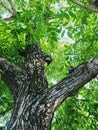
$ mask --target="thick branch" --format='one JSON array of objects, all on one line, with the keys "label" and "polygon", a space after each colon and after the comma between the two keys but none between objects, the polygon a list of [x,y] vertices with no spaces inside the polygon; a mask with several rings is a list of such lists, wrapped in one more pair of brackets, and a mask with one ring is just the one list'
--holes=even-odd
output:
[{"label": "thick branch", "polygon": [[69,76],[65,78],[60,82],[54,86],[50,89],[48,97],[47,97],[49,101],[54,102],[54,111],[58,105],[65,99],[70,96],[76,91],[91,80],[95,77],[97,76],[98,72],[98,57],[97,55],[94,59],[89,62],[87,62],[75,68],[75,70],[68,75]]},{"label": "thick branch", "polygon": [[71,0],[72,2],[80,6],[81,7],[94,12],[98,13],[98,9],[93,7],[89,7],[82,3],[77,1],[78,0]]},{"label": "thick branch", "polygon": [[11,64],[4,58],[0,58],[0,70],[2,71],[1,74],[1,81],[2,79],[5,83],[10,89],[15,99],[16,99],[17,95],[18,95],[18,91],[19,87],[18,87],[16,78],[17,74],[18,74],[22,71],[20,69],[15,67],[15,66]]}]

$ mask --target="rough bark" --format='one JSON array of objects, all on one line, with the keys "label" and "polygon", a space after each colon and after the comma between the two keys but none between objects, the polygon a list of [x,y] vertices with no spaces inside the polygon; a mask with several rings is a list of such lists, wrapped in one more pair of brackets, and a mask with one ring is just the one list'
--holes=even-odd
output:
[{"label": "rough bark", "polygon": [[80,65],[75,68],[72,69],[67,77],[66,77],[61,81],[49,89],[48,87],[48,83],[46,77],[44,69],[44,63],[46,62],[49,64],[52,60],[51,56],[48,55],[44,53],[38,45],[34,44],[30,45],[28,45],[26,49],[22,51],[20,51],[20,54],[25,57],[24,65],[22,68],[16,67],[8,62],[5,58],[0,58],[0,69],[2,69],[1,79],[7,84],[11,91],[14,97],[14,107],[13,111],[7,130],[50,130],[51,128],[51,124],[54,112],[59,105],[69,96],[70,96],[81,87],[94,78],[98,73],[98,56],[97,56],[93,59],[90,61]]}]

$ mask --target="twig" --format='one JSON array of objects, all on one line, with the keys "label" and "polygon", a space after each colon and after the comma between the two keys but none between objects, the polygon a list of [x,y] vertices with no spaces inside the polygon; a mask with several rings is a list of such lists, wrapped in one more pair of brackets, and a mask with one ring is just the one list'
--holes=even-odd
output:
[{"label": "twig", "polygon": [[72,2],[88,10],[98,13],[98,9],[92,8],[94,7],[91,8],[82,3],[77,1],[78,0],[71,0]]}]

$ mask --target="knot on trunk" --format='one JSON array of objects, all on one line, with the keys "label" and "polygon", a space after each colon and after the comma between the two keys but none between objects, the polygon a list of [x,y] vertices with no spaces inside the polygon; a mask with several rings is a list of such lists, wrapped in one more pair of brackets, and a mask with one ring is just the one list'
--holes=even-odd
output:
[{"label": "knot on trunk", "polygon": [[37,94],[42,92],[43,90],[43,92],[47,90],[48,86],[48,84],[45,72],[44,65],[46,61],[48,65],[49,65],[52,60],[51,56],[47,54],[42,51],[39,45],[35,44],[29,44],[25,49],[19,50],[20,55],[24,57],[25,58],[24,67],[25,68],[23,68],[28,76],[27,75],[27,80],[29,80],[30,85],[29,85],[33,92],[33,93]]},{"label": "knot on trunk", "polygon": [[43,62],[47,62],[48,66],[51,62],[52,61],[52,57],[51,56],[47,54],[42,51],[39,45],[35,44],[28,44],[25,49],[22,49],[18,50],[20,55],[27,59],[28,59],[28,56],[31,55],[36,54],[34,55],[39,54],[40,54],[40,56],[43,61]]}]

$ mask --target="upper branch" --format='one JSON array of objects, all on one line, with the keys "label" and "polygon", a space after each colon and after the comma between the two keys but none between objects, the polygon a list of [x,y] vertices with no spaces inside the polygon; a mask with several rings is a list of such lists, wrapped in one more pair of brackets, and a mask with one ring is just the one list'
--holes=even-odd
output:
[{"label": "upper branch", "polygon": [[89,7],[82,3],[77,1],[78,0],[71,0],[72,2],[80,6],[81,7],[94,12],[98,13],[98,9],[93,6],[91,7]]},{"label": "upper branch", "polygon": [[82,64],[74,69],[73,72],[72,72],[68,75],[69,76],[65,78],[57,84],[55,85],[49,90],[47,99],[54,104],[54,111],[58,105],[65,99],[69,96],[71,96],[73,93],[74,92],[76,91],[91,80],[95,77],[97,76],[98,72],[98,57],[97,55],[94,59],[88,62],[86,62],[83,64]]},{"label": "upper branch", "polygon": [[17,82],[16,78],[17,74],[18,74],[22,71],[20,69],[15,67],[15,66],[11,64],[4,58],[1,58],[0,56],[0,63],[1,77],[1,81],[2,79],[7,86],[8,86],[12,93],[15,99],[16,99],[16,98],[18,94],[18,89],[19,89],[16,84],[17,84]]}]

